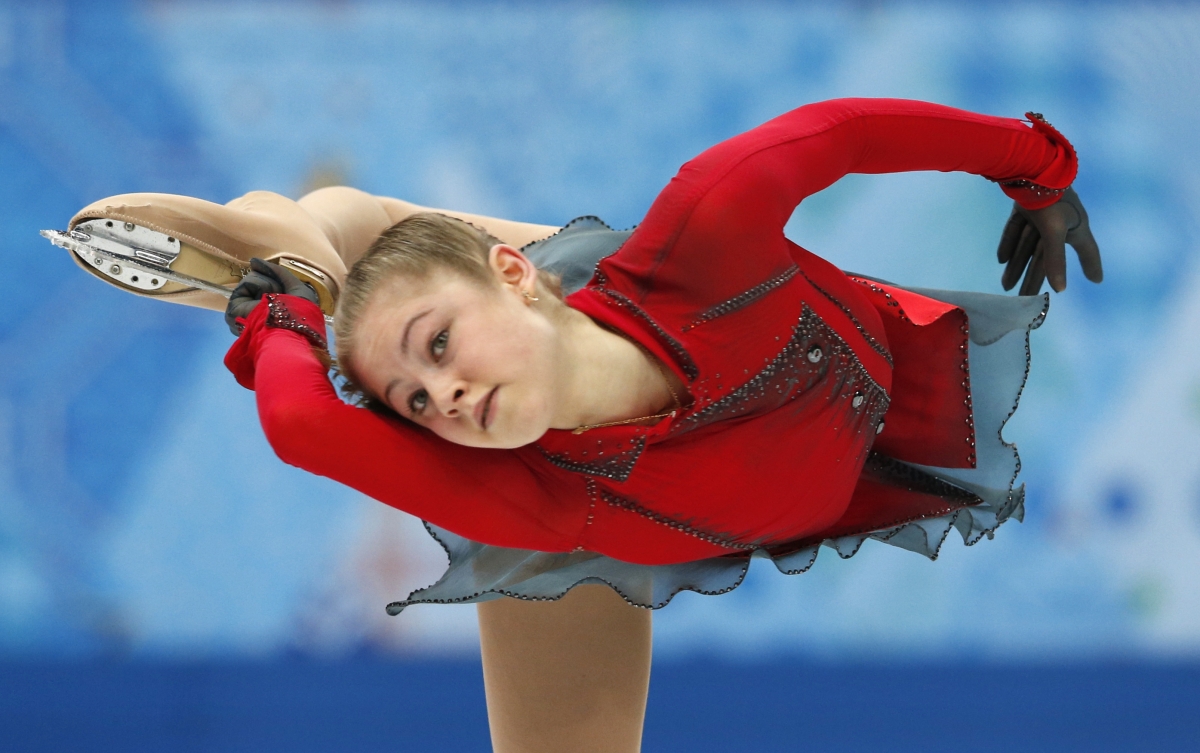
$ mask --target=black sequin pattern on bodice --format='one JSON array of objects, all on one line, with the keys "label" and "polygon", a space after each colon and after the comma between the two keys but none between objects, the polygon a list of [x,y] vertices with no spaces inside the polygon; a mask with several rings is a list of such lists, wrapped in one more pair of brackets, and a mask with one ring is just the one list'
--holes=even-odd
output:
[{"label": "black sequin pattern on bodice", "polygon": [[[865,423],[875,427],[888,406],[888,395],[868,374],[848,345],[805,304],[799,321],[793,326],[791,337],[773,360],[743,385],[691,412],[671,427],[671,435],[678,435],[724,420],[751,417],[775,410],[790,402],[808,394],[817,384],[831,376],[831,383],[823,393],[831,400],[849,400],[854,410],[866,410],[872,418]],[[707,399],[710,378],[702,378],[692,387],[699,404]]]}]

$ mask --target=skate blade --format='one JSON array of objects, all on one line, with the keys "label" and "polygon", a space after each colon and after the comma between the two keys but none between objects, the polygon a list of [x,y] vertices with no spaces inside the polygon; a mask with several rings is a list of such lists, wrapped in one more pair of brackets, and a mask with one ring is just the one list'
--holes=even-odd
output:
[{"label": "skate blade", "polygon": [[[219,259],[165,234],[127,222],[95,219],[81,223],[71,231],[43,230],[39,233],[56,246],[74,253],[96,274],[116,286],[149,295],[159,295],[193,289],[199,289],[229,298],[234,288],[249,271],[249,267]],[[316,290],[327,322],[332,323],[335,302],[329,293],[324,274],[302,262],[287,258],[275,259]]]}]

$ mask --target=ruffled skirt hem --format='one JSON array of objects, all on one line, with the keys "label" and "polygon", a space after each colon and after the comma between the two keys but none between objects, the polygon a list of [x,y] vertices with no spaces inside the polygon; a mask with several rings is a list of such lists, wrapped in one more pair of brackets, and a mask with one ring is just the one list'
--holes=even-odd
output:
[{"label": "ruffled skirt hem", "polygon": [[439,581],[387,606],[388,613],[395,616],[410,605],[475,603],[503,597],[537,601],[557,600],[579,584],[607,584],[631,605],[655,610],[668,604],[677,593],[687,590],[707,595],[724,594],[741,585],[754,557],[769,558],[782,574],[801,574],[813,567],[822,544],[846,559],[856,554],[868,538],[935,558],[952,530],[956,530],[967,546],[989,537],[1008,519],[1023,519],[1024,487],[1016,484],[1021,465],[1016,446],[1004,440],[1002,430],[1017,408],[1030,368],[1029,333],[1044,321],[1050,296],[1008,296],[908,288],[913,292],[963,308],[968,317],[972,407],[977,440],[977,467],[962,469],[905,464],[982,500],[944,515],[910,521],[898,526],[823,541],[791,550],[773,548],[774,554],[763,549],[673,565],[641,565],[620,561],[593,552],[551,553],[491,546],[469,540],[427,523],[426,528],[448,553],[449,568]]}]

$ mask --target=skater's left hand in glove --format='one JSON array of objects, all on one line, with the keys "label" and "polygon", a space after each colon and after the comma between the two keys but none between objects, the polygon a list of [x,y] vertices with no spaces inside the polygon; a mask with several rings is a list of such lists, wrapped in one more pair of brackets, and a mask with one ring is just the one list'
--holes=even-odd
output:
[{"label": "skater's left hand in glove", "polygon": [[1047,277],[1056,293],[1066,288],[1066,260],[1065,245],[1070,244],[1078,254],[1084,275],[1095,284],[1102,281],[1103,273],[1099,249],[1090,229],[1087,213],[1073,188],[1068,188],[1058,202],[1039,210],[1027,210],[1016,204],[1002,234],[997,253],[999,263],[1007,265],[1002,275],[1002,284],[1005,290],[1011,290],[1024,273],[1024,280],[1019,291],[1019,295],[1036,295]]},{"label": "skater's left hand in glove", "polygon": [[316,291],[308,284],[299,279],[284,267],[258,258],[252,258],[250,264],[251,270],[234,290],[229,300],[225,313],[225,321],[234,335],[240,335],[242,328],[237,319],[247,317],[265,294],[285,294],[297,296],[318,305],[319,301]]}]

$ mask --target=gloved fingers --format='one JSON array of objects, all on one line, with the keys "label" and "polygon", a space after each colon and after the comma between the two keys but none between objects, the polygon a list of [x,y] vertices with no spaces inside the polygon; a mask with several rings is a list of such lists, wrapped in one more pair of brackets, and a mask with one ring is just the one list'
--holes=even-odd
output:
[{"label": "gloved fingers", "polygon": [[1087,213],[1077,193],[1073,187],[1068,187],[1058,202],[1064,208],[1068,207],[1074,212],[1074,216],[1070,216],[1070,211],[1066,212],[1068,232],[1072,232],[1081,226],[1087,225],[1088,219]]},{"label": "gloved fingers", "polygon": [[315,304],[319,304],[319,299],[314,288],[308,283],[303,281],[281,265],[255,258],[250,260],[252,270],[271,277],[276,281],[280,288],[279,292],[303,298]]},{"label": "gloved fingers", "polygon": [[267,294],[284,292],[283,287],[274,277],[262,274],[257,271],[250,271],[235,288],[231,296],[231,300],[242,299],[250,299],[257,300]]},{"label": "gloved fingers", "polygon": [[1005,290],[1011,290],[1021,278],[1036,248],[1041,236],[1036,227],[1029,223],[1024,228],[1012,257],[1008,262],[1007,266],[1002,276],[1002,284]]},{"label": "gloved fingers", "polygon": [[231,332],[235,335],[240,335],[241,327],[237,322],[238,318],[243,318],[249,315],[264,294],[276,292],[274,281],[257,275],[251,271],[235,289],[229,300],[225,312],[225,320]]},{"label": "gloved fingers", "polygon": [[997,249],[997,261],[1003,265],[1011,260],[1021,237],[1023,231],[1028,222],[1021,212],[1014,208],[1003,230]]},{"label": "gloved fingers", "polygon": [[238,321],[238,319],[247,317],[258,303],[258,299],[247,299],[237,301],[231,300],[225,311],[224,317],[226,323],[232,334],[236,336],[240,335],[242,328]]},{"label": "gloved fingers", "polygon": [[1045,274],[1044,255],[1040,253],[1035,253],[1032,258],[1023,283],[1019,291],[1019,295],[1027,296],[1030,295],[1035,295],[1040,291],[1046,276]]},{"label": "gloved fingers", "polygon": [[1059,236],[1043,236],[1034,258],[1040,259],[1046,277],[1049,281],[1052,289],[1056,292],[1062,292],[1067,285],[1066,271],[1065,241]]},{"label": "gloved fingers", "polygon": [[[231,332],[235,335],[239,335],[242,327],[237,323],[238,319],[248,316],[264,295],[282,293],[284,288],[269,268],[264,267],[261,260],[253,259],[251,263],[251,270],[233,290],[225,311],[225,320]],[[254,262],[261,262],[257,266]]]},{"label": "gloved fingers", "polygon": [[1067,240],[1076,251],[1083,271],[1087,279],[1095,283],[1100,283],[1103,279],[1103,272],[1101,258],[1097,243],[1086,221],[1082,225],[1068,234]]}]

